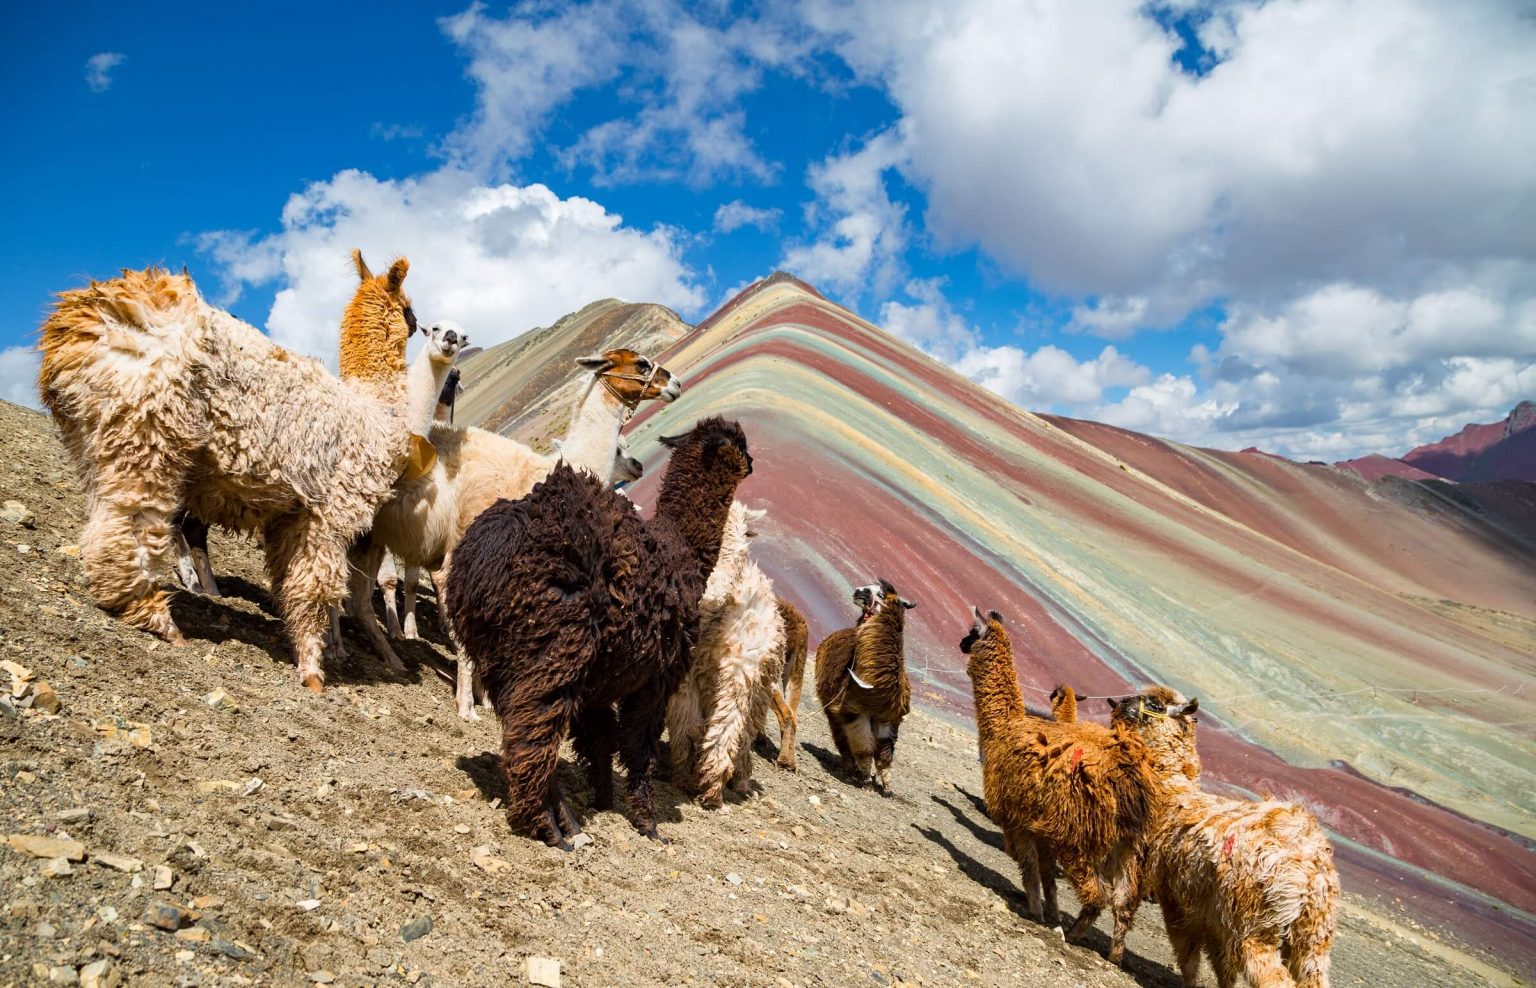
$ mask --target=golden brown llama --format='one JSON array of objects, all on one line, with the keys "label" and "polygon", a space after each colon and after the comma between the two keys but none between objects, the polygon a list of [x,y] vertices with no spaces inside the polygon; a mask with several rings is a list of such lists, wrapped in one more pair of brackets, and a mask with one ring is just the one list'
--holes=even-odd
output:
[{"label": "golden brown llama", "polygon": [[[841,770],[860,785],[873,778],[889,794],[889,775],[901,721],[910,710],[910,687],[904,661],[904,613],[917,605],[901,598],[889,581],[881,580],[878,586],[879,610],[856,626],[831,633],[817,648],[815,669],[817,694],[828,720],[830,733],[839,753]],[[872,588],[860,588],[853,596],[869,611],[866,595]]]}]

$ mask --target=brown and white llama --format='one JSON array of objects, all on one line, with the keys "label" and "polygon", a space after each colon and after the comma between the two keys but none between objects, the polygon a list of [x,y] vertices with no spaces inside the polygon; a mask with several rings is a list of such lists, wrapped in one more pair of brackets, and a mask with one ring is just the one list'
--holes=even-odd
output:
[{"label": "brown and white llama", "polygon": [[[681,382],[648,357],[623,347],[576,360],[586,377],[575,397],[569,425],[559,457],[540,455],[521,443],[482,429],[435,425],[430,436],[437,460],[423,477],[403,479],[375,519],[369,546],[352,557],[353,614],[378,649],[389,649],[371,606],[369,590],[386,551],[394,553],[401,565],[435,571],[445,567],[461,537],[476,517],[500,499],[520,499],[561,460],[607,481],[619,446],[620,427],[642,400],[674,401],[681,392]],[[474,705],[474,664],[460,652],[455,689],[456,709],[461,717],[478,718]],[[439,583],[439,612],[449,609]]]},{"label": "brown and white llama", "polygon": [[751,739],[765,721],[771,684],[778,681],[785,656],[785,629],[772,584],[749,556],[752,528],[766,513],[734,501],[724,527],[719,555],[700,598],[698,638],[689,672],[669,702],[667,717],[673,785],[698,793],[700,803],[707,808],[721,807],[727,782],[737,794],[745,794],[751,774]]},{"label": "brown and white llama", "polygon": [[975,711],[983,759],[984,795],[989,816],[1003,831],[1005,851],[1019,863],[1022,885],[1031,910],[1048,925],[1056,924],[1054,866],[1058,861],[1084,908],[1066,935],[1069,941],[1083,936],[1106,906],[1113,911],[1114,927],[1108,959],[1115,964],[1123,959],[1124,942],[1139,903],[1140,864],[1162,792],[1147,747],[1135,730],[1087,723],[1063,724],[1028,714],[1020,691],[1009,636],[999,615],[974,609],[972,628],[960,645],[973,686]]},{"label": "brown and white llama", "polygon": [[[343,597],[348,543],[369,528],[375,511],[412,459],[413,444],[398,407],[393,408],[330,375],[320,364],[279,347],[259,331],[205,302],[188,276],[153,268],[61,293],[40,334],[39,391],[82,478],[91,512],[80,538],[82,566],[96,601],[128,623],[178,643],[183,640],[156,580],[169,547],[171,519],[183,504],[205,522],[262,534],[272,593],[292,643],[302,684],[314,691],[324,688],[321,657],[330,611]],[[398,289],[406,267],[401,260],[393,294],[375,280],[359,285],[357,304],[403,340],[408,328]]]},{"label": "brown and white llama", "polygon": [[455,635],[465,654],[476,662],[502,725],[502,766],[508,782],[508,817],[514,827],[558,846],[581,831],[564,800],[556,769],[561,741],[570,730],[577,754],[587,763],[597,810],[612,807],[612,762],[616,751],[628,772],[629,800],[637,830],[655,836],[653,778],[670,695],[688,672],[697,632],[698,602],[719,553],[722,533],[736,488],[753,468],[745,437],[737,423],[711,417],[684,435],[661,439],[672,451],[652,519],[644,522],[627,499],[590,473],[559,464],[520,501],[500,500],[474,520],[453,554],[447,577],[448,607]]},{"label": "brown and white llama", "polygon": [[1222,987],[1234,985],[1240,973],[1256,988],[1327,988],[1331,964],[1330,950],[1337,927],[1340,888],[1331,845],[1317,818],[1299,803],[1271,799],[1251,800],[1214,795],[1200,789],[1195,715],[1199,703],[1160,685],[1113,704],[1113,722],[1137,731],[1145,741],[1169,792],[1149,842],[1145,884],[1160,906],[1185,986],[1196,985],[1202,952],[1208,958]]},{"label": "brown and white llama", "polygon": [[899,597],[893,585],[882,579],[877,585],[856,589],[854,599],[864,609],[858,625],[829,634],[817,648],[815,670],[817,693],[839,755],[841,770],[860,784],[874,779],[883,791],[889,792],[889,775],[901,721],[910,710],[910,686],[904,662],[904,613],[917,605]]}]

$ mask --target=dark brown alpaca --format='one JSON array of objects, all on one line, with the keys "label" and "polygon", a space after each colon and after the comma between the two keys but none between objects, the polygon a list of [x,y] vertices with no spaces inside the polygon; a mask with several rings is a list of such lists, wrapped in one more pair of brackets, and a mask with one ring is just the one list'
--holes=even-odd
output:
[{"label": "dark brown alpaca", "polygon": [[1115,925],[1108,960],[1121,962],[1125,938],[1139,902],[1140,870],[1163,792],[1146,745],[1134,730],[1085,722],[1061,723],[1033,716],[1023,706],[1008,633],[996,611],[985,616],[975,608],[973,626],[959,648],[967,655],[983,762],[984,793],[988,814],[1002,828],[1005,850],[1021,867],[1021,881],[1031,909],[1049,925],[1056,924],[1054,865],[1058,861],[1084,908],[1066,936],[1073,941],[1084,934],[1107,905],[1113,912]]},{"label": "dark brown alpaca", "polygon": [[[808,628],[806,620],[796,607],[782,596],[777,601],[778,610],[784,626],[784,663],[780,680],[772,684],[770,700],[780,728],[781,737],[776,766],[791,771],[796,771],[796,741],[798,722],[798,712],[808,651]],[[761,734],[756,740],[766,744],[766,736]]]},{"label": "dark brown alpaca", "polygon": [[860,784],[874,775],[882,790],[889,791],[888,777],[901,720],[910,711],[910,688],[904,662],[904,614],[916,605],[900,598],[890,582],[881,580],[878,587],[859,588],[853,596],[863,609],[858,626],[831,633],[817,648],[815,669],[817,694],[829,723],[829,729],[840,756],[840,767]]},{"label": "dark brown alpaca", "polygon": [[673,451],[652,520],[642,521],[629,501],[587,473],[561,465],[519,501],[500,500],[471,523],[451,560],[447,596],[457,640],[476,663],[503,727],[502,764],[509,785],[508,816],[513,826],[557,846],[581,831],[564,800],[556,773],[559,746],[568,729],[589,771],[596,809],[612,808],[612,762],[616,751],[628,772],[629,800],[637,830],[655,836],[652,782],[668,700],[688,670],[697,630],[698,602],[719,552],[723,527],[736,487],[752,470],[745,437],[737,423],[711,417],[685,435],[660,440]]}]

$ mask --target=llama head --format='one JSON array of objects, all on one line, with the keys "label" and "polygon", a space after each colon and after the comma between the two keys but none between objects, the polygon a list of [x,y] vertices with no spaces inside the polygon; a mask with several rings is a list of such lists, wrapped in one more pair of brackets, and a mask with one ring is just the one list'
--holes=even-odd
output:
[{"label": "llama head", "polygon": [[[899,596],[894,586],[888,581],[882,578],[877,585],[859,588],[854,599],[859,600],[858,595],[867,592],[865,599],[877,599],[878,603],[872,613],[878,613],[888,607],[892,608],[909,609],[916,608],[916,604]],[[864,601],[860,600],[861,606],[866,606]]]},{"label": "llama head", "polygon": [[450,320],[443,320],[427,328],[423,332],[426,338],[426,351],[432,363],[451,364],[462,349],[468,345],[468,337],[460,325]]},{"label": "llama head", "polygon": [[1200,763],[1196,745],[1198,698],[1185,698],[1176,691],[1164,686],[1152,686],[1124,699],[1108,701],[1111,711],[1111,725],[1133,730],[1147,743],[1160,770],[1167,774],[1180,774],[1191,780],[1199,779]]},{"label": "llama head", "polygon": [[632,410],[645,400],[658,400],[669,404],[682,394],[681,380],[650,358],[631,349],[620,348],[577,358],[575,362],[580,367],[592,373],[611,395],[625,407]]},{"label": "llama head", "polygon": [[1074,689],[1070,686],[1062,684],[1056,687],[1051,693],[1049,698],[1053,718],[1059,722],[1075,722],[1077,718],[1077,695]]},{"label": "llama head", "polygon": [[405,258],[397,258],[382,275],[373,275],[358,249],[353,250],[351,257],[360,280],[358,288],[343,314],[340,368],[342,376],[376,379],[380,376],[405,372],[405,352],[407,340],[418,328],[411,300],[403,291],[403,283],[410,266]]},{"label": "llama head", "polygon": [[862,624],[879,612],[883,603],[883,596],[879,582],[855,588],[852,594],[852,600],[861,610],[856,624]]},{"label": "llama head", "polygon": [[699,421],[690,432],[680,435],[659,437],[659,442],[672,451],[670,471],[682,467],[690,467],[710,475],[730,478],[736,484],[752,473],[753,463],[744,433],[738,423],[717,416]]},{"label": "llama head", "polygon": [[995,610],[984,613],[974,605],[971,610],[971,624],[966,635],[959,644],[960,650],[969,657],[967,672],[974,677],[986,664],[999,648],[1005,651],[1011,664],[1011,643],[1003,624],[1001,615]]}]

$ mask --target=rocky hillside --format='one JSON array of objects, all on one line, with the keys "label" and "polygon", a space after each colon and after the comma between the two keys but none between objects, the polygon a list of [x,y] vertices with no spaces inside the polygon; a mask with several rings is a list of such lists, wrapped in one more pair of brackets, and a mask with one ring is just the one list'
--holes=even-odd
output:
[{"label": "rocky hillside", "polygon": [[[0,886],[7,890],[0,920],[0,985],[66,984],[107,985],[927,985],[1156,986],[1177,984],[1154,907],[1143,910],[1127,972],[1106,964],[1104,932],[1077,948],[1023,917],[1013,869],[980,806],[974,736],[962,722],[919,710],[901,733],[893,798],[851,788],[827,772],[830,744],[810,705],[803,711],[801,773],[790,776],[759,760],[754,796],[709,814],[660,785],[665,844],[638,838],[621,814],[588,812],[582,778],[568,758],[562,770],[594,843],[568,854],[510,835],[501,811],[494,725],[454,718],[449,687],[436,671],[447,655],[429,596],[423,609],[429,642],[404,647],[411,674],[389,678],[349,627],[350,660],[331,668],[324,696],[300,690],[251,543],[216,536],[212,551],[227,598],[176,597],[172,610],[191,643],[179,649],[120,626],[90,604],[74,552],[84,504],[45,417],[0,402],[0,492],[7,503],[0,529],[0,684],[10,687],[0,705]],[[1335,957],[1336,983],[1416,986],[1512,983],[1500,968],[1521,965],[1453,945],[1453,933],[1395,906],[1350,896]]]},{"label": "rocky hillside", "polygon": [[1536,402],[1522,401],[1502,421],[1467,425],[1457,433],[1430,444],[1417,447],[1397,459],[1376,455],[1341,462],[1335,465],[1356,472],[1369,481],[1388,476],[1417,480],[1434,477],[1457,482],[1536,481]]}]

